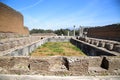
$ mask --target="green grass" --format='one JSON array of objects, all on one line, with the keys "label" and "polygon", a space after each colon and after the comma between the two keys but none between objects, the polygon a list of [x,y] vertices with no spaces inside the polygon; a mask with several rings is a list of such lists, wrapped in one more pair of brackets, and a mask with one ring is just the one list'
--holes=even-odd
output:
[{"label": "green grass", "polygon": [[34,51],[33,52],[31,55],[32,56],[52,56],[56,55],[67,56],[85,56],[85,55],[80,49],[73,45],[69,42],[48,42],[39,47]]}]

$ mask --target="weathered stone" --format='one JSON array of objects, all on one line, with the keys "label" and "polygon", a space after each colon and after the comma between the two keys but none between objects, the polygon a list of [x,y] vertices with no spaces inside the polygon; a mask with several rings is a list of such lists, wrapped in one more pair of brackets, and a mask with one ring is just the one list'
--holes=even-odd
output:
[{"label": "weathered stone", "polygon": [[67,60],[67,58],[61,57],[53,57],[50,61],[50,71],[67,71],[69,68],[68,64],[69,66],[69,64]]},{"label": "weathered stone", "polygon": [[94,40],[91,39],[91,40],[90,44],[94,44]]},{"label": "weathered stone", "polygon": [[3,46],[5,45],[1,44],[0,45],[0,51],[4,51],[4,47]]},{"label": "weathered stone", "polygon": [[0,67],[6,69],[11,69],[9,68],[13,67],[14,63],[13,62],[13,58],[11,57],[2,57],[4,56],[0,57]]},{"label": "weathered stone", "polygon": [[8,43],[4,43],[3,48],[4,46],[4,50],[6,50],[10,49],[10,44]]},{"label": "weathered stone", "polygon": [[98,47],[100,47],[104,48],[105,46],[105,42],[103,41],[99,41],[99,43]]},{"label": "weathered stone", "polygon": [[78,75],[87,74],[88,70],[88,63],[87,59],[75,58],[73,57],[68,59],[69,65],[69,70],[72,74],[76,75],[80,74]]},{"label": "weathered stone", "polygon": [[37,71],[41,70],[48,71],[49,69],[50,64],[49,63],[47,59],[41,58],[30,58],[30,66],[29,64],[30,70],[34,70],[32,71],[36,70]]},{"label": "weathered stone", "polygon": [[7,69],[0,67],[0,74],[9,74],[9,71]]},{"label": "weathered stone", "polygon": [[100,67],[102,62],[102,58],[100,57],[89,57],[88,59],[89,63],[89,67]]},{"label": "weathered stone", "polygon": [[31,57],[33,58],[25,57],[0,57],[0,74],[15,74],[19,75],[24,74],[29,74],[36,75],[34,74],[45,75],[64,75],[62,76],[70,75],[74,76],[81,75],[120,75],[120,65],[119,67],[120,61],[120,57],[114,56],[116,57]]},{"label": "weathered stone", "polygon": [[88,43],[91,43],[91,40],[89,38]]},{"label": "weathered stone", "polygon": [[114,45],[114,46],[113,50],[120,53],[120,45]]},{"label": "weathered stone", "polygon": [[113,47],[114,45],[110,43],[106,43],[105,46],[105,48],[109,50],[113,50]]},{"label": "weathered stone", "polygon": [[12,60],[13,58],[13,63],[14,63],[13,67],[10,69],[15,70],[13,69],[18,70],[16,69],[21,70],[29,70],[28,66],[29,64],[29,57],[13,57]]},{"label": "weathered stone", "polygon": [[93,44],[97,46],[99,45],[99,41],[96,40],[96,42],[95,40]]}]

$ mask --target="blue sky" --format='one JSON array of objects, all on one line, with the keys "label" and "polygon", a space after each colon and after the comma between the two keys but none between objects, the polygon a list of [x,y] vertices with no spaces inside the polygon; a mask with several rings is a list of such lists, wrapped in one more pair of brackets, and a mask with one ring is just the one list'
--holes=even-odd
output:
[{"label": "blue sky", "polygon": [[120,0],[0,0],[2,2],[6,4],[16,10],[22,13],[24,17],[24,25],[28,27],[30,30],[34,28],[47,29],[54,29],[52,30],[63,28],[69,28],[74,26],[72,25],[76,25],[76,27],[83,26],[97,26],[111,24],[116,23],[120,23]]}]

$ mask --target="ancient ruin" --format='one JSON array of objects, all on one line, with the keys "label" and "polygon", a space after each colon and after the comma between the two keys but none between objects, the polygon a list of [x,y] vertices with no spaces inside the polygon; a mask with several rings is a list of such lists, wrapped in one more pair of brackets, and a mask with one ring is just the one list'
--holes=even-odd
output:
[{"label": "ancient ruin", "polygon": [[0,2],[0,33],[13,33],[27,35],[29,34],[29,32],[28,28],[24,27],[24,24],[23,15],[19,12],[4,4]]},{"label": "ancient ruin", "polygon": [[109,25],[101,27],[95,27],[89,28],[87,29],[88,35],[88,37],[98,38],[105,39],[113,40],[120,41],[120,35],[119,37],[120,33],[120,24],[112,24],[114,25]]},{"label": "ancient ruin", "polygon": [[[116,79],[120,79],[120,42],[118,41],[119,37],[119,35],[115,35],[115,32],[112,32],[112,29],[110,28],[109,32],[105,32],[108,34],[104,35],[101,31],[106,27],[95,28],[91,28],[88,30],[87,37],[86,35],[83,28],[81,26],[79,36],[75,36],[75,31],[74,29],[74,34],[73,36],[69,36],[69,32],[68,31],[68,36],[58,36],[55,34],[50,34],[52,35],[47,34],[47,36],[42,34],[36,34],[25,37],[17,37],[11,38],[11,37],[4,39],[0,39],[0,80],[8,80],[8,78],[12,79],[16,79],[20,80],[24,79],[22,76],[26,77],[27,77],[28,80],[30,77],[29,75],[36,75],[40,77],[39,75],[46,76],[96,76],[112,76],[111,78]],[[70,42],[74,45],[82,50],[87,56],[82,57],[74,56],[68,57],[70,56],[52,56],[38,57],[34,57],[30,56],[30,52],[31,53],[37,48],[47,42]],[[2,3],[0,3],[0,32],[5,32],[1,34],[4,35],[6,34],[4,33],[24,34],[29,34],[28,29],[23,27],[23,16],[18,12],[7,6]],[[117,39],[116,41],[114,40],[108,40],[107,41],[107,36],[111,32],[113,36],[111,37]],[[116,31],[116,30],[120,30],[120,26],[119,28],[115,29],[117,28],[113,29]],[[104,36],[106,39],[100,39]],[[101,32],[101,33],[97,33],[96,31]],[[16,76],[12,77],[14,76],[12,75],[18,75]],[[104,78],[108,80],[109,78]],[[10,74],[10,76],[7,75]],[[22,75],[21,76],[17,76],[20,75]]]}]

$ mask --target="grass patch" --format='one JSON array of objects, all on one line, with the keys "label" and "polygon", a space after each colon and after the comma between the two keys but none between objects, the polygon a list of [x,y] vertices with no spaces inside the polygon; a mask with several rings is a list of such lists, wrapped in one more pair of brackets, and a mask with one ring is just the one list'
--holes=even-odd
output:
[{"label": "grass patch", "polygon": [[31,52],[31,56],[52,56],[56,55],[65,56],[85,56],[85,55],[80,49],[73,45],[69,42],[48,42],[39,47],[34,51],[33,52],[32,54]]}]

